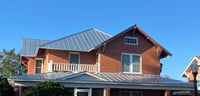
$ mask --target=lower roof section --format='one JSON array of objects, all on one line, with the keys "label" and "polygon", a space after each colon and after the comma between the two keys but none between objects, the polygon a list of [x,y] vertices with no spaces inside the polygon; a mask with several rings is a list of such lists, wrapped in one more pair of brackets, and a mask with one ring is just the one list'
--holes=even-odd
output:
[{"label": "lower roof section", "polygon": [[144,75],[132,74],[112,73],[101,73],[95,74],[84,71],[82,72],[75,73],[67,72],[59,72],[43,73],[39,74],[27,75],[15,76],[8,78],[9,82],[13,84],[15,86],[34,86],[37,82],[44,81],[52,81],[62,83],[64,86],[69,87],[76,87],[95,88],[112,88],[131,89],[145,89],[164,90],[193,90],[193,84],[191,83],[189,83],[178,80],[171,79],[167,77],[163,77],[159,75]]}]

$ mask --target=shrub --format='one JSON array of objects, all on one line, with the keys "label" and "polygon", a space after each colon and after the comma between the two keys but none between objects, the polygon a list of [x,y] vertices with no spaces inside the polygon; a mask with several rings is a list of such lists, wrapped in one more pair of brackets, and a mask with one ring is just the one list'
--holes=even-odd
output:
[{"label": "shrub", "polygon": [[64,86],[59,83],[47,81],[43,82],[40,82],[36,84],[37,85],[33,87],[29,90],[28,91],[26,95],[27,96],[72,96],[71,92],[67,90]]},{"label": "shrub", "polygon": [[14,96],[14,91],[12,86],[10,85],[9,84],[6,78],[1,76],[0,77],[0,96]]}]

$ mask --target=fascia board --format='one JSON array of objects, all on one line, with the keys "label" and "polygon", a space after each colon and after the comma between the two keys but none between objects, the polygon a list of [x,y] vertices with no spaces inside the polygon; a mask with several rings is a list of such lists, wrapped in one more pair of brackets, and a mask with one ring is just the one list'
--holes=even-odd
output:
[{"label": "fascia board", "polygon": [[[101,88],[116,88],[133,89],[133,88],[140,89],[147,89],[164,90],[193,90],[193,85],[191,83],[185,84],[171,84],[167,83],[161,84],[143,83],[128,83],[112,82],[98,82],[100,81],[95,82],[91,82],[87,81],[88,82],[84,81],[86,82],[80,81],[54,81],[57,82],[61,83],[65,85],[65,87],[85,87],[98,88],[96,87]],[[16,80],[15,85],[20,86],[34,86],[37,82],[38,84],[38,80],[23,81],[21,80],[22,81],[17,81]],[[41,80],[39,81],[43,81],[45,80]]]}]

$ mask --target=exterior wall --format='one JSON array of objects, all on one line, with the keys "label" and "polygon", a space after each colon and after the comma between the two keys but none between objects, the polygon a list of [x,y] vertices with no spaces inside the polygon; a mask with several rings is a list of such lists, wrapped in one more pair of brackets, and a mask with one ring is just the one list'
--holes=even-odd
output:
[{"label": "exterior wall", "polygon": [[27,74],[34,74],[35,72],[35,58],[33,57],[29,57],[28,60],[28,65],[27,63],[28,67],[27,65],[28,69]]},{"label": "exterior wall", "polygon": [[[69,63],[69,56],[70,52],[69,51],[57,50],[47,50],[49,51],[48,55],[49,55],[48,59],[50,59],[47,61],[52,60],[55,62],[60,63]],[[80,53],[80,64],[95,64],[96,62],[96,53],[94,52],[89,52],[91,53],[85,52],[73,52],[76,53]]]},{"label": "exterior wall", "polygon": [[[121,53],[125,53],[140,54],[142,58],[142,73],[145,74],[160,74],[160,60],[158,52],[157,52],[159,48],[158,48],[155,46],[147,39],[139,33],[135,33],[129,32],[122,36],[110,42],[101,48],[102,50],[102,51],[99,56],[100,56],[100,71],[103,72],[121,72]],[[124,37],[127,36],[138,37],[138,45],[132,45],[124,44]]]},{"label": "exterior wall", "polygon": [[120,91],[129,91],[142,92],[143,95],[141,96],[164,96],[165,92],[165,90],[144,90],[130,89],[111,89],[110,92],[110,96],[120,96]]},{"label": "exterior wall", "polygon": [[[96,50],[91,52],[77,52],[80,53],[80,64],[96,64],[97,58],[96,56],[97,50],[99,51],[98,54],[98,62],[100,66],[100,72],[114,72],[118,73],[121,72],[121,54],[124,53],[138,54],[141,56],[142,68],[142,74],[155,74],[159,75],[160,73],[160,52],[161,48],[158,47],[153,44],[145,37],[140,33],[136,31],[134,34],[132,31],[130,31],[106,44],[106,45]],[[53,60],[53,62],[62,63],[69,63],[69,51],[60,50],[46,49],[41,49],[44,51],[40,51],[39,49],[40,55],[35,58],[43,58],[43,67],[42,72],[48,72],[48,62],[49,64],[50,60]],[[124,44],[124,37],[127,36],[138,37],[138,45],[132,45]],[[34,58],[32,58],[29,60],[28,67],[28,74],[34,74],[35,67],[35,63]]]},{"label": "exterior wall", "polygon": [[[189,76],[188,80],[189,82],[193,82],[194,81],[194,77],[193,76],[192,71],[189,72]],[[198,74],[200,74],[200,70],[198,70]],[[197,79],[198,79],[198,78],[197,77]],[[200,79],[200,78],[199,77],[199,79]]]},{"label": "exterior wall", "polygon": [[[28,70],[27,74],[34,74],[35,72],[35,59],[38,58],[43,58],[42,73],[48,72],[48,65],[51,59],[52,60],[54,61],[52,62],[63,63],[69,63],[69,56],[70,52],[69,51],[59,50],[52,50],[48,49],[44,51],[44,53],[36,57],[29,57],[28,60]],[[91,51],[93,52],[74,52],[76,53],[80,53],[80,64],[96,64],[96,51]]]}]

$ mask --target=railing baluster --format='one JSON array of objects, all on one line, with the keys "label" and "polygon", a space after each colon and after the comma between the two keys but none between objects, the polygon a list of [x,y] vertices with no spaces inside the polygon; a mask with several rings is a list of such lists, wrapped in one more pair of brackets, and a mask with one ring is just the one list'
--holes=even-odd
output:
[{"label": "railing baluster", "polygon": [[97,72],[97,66],[98,68],[97,64],[74,64],[60,63],[55,63],[55,61],[52,65],[52,70],[55,71],[65,71],[63,72],[67,71],[76,72],[84,71],[93,72]]}]

